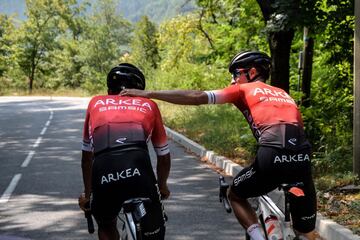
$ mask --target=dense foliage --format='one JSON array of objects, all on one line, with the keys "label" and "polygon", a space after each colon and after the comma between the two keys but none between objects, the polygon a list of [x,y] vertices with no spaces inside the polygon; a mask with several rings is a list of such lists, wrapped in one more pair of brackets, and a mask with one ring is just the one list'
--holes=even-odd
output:
[{"label": "dense foliage", "polygon": [[[130,61],[142,68],[147,76],[147,88],[156,89],[210,89],[221,88],[229,84],[230,78],[227,67],[232,56],[241,49],[258,49],[275,55],[274,40],[278,34],[291,30],[291,48],[287,54],[290,58],[287,65],[274,65],[275,74],[288,69],[290,77],[285,84],[291,94],[297,101],[301,99],[298,63],[298,56],[303,47],[303,27],[308,26],[315,41],[310,107],[302,107],[306,130],[314,146],[316,172],[322,174],[326,173],[351,171],[352,137],[353,70],[352,65],[353,57],[354,1],[316,0],[291,1],[291,8],[286,0],[271,1],[251,0],[199,0],[193,5],[187,5],[190,1],[169,1],[167,7],[176,6],[180,10],[164,17],[165,21],[153,20],[155,15],[165,11],[161,1],[152,1],[151,5],[146,5],[149,16],[134,16],[137,22],[132,23],[125,19],[118,9],[119,2],[114,0],[96,1],[56,0],[27,0],[26,20],[17,23],[9,16],[0,14],[0,95],[32,89],[45,89],[55,91],[62,89],[80,89],[90,94],[104,93],[105,89],[105,75],[110,68],[121,61]],[[208,106],[191,110],[191,116],[186,110],[174,116],[166,115],[166,124],[186,133],[198,141],[220,153],[232,157],[244,156],[238,146],[250,153],[256,146],[244,120],[233,106],[221,107]],[[127,6],[130,14],[144,2],[138,0]],[[180,6],[191,6],[192,12],[189,7],[185,10]],[[274,3],[268,6],[262,5],[269,2]],[[228,127],[232,133],[225,132]]]}]

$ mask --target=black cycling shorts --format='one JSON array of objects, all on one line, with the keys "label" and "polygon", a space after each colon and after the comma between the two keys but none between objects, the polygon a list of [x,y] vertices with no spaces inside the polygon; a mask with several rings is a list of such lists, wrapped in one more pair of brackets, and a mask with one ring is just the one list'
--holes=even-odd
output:
[{"label": "black cycling shorts", "polygon": [[290,197],[291,214],[293,222],[293,227],[300,232],[307,233],[315,229],[316,217],[316,194],[311,172],[310,148],[306,148],[298,151],[293,151],[284,149],[260,146],[258,150],[256,158],[253,164],[241,170],[233,180],[231,191],[241,198],[245,198],[256,197],[267,193],[275,189],[282,183],[288,183],[303,182],[305,187],[301,187],[305,193],[305,197]]},{"label": "black cycling shorts", "polygon": [[147,213],[141,221],[141,225],[143,234],[143,239],[164,239],[165,231],[164,210],[160,198],[160,194],[155,176],[152,167],[149,155],[147,151],[141,148],[133,150],[110,151],[96,157],[93,164],[92,175],[92,199],[91,206],[92,212],[99,226],[103,225],[105,227],[114,221],[119,213],[122,203],[129,198],[142,197],[146,197],[152,200],[151,204],[146,204],[146,209]]}]

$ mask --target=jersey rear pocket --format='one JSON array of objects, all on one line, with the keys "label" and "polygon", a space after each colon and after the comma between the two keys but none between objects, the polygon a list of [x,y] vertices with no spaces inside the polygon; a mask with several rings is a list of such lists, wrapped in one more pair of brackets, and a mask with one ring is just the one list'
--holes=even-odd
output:
[{"label": "jersey rear pocket", "polygon": [[139,143],[143,143],[147,141],[146,136],[143,128],[140,123],[132,122],[123,122],[121,123],[109,123],[105,125],[100,126],[94,129],[93,139],[94,147],[94,152],[97,153],[105,150],[106,149],[116,148],[124,146],[133,145]]}]

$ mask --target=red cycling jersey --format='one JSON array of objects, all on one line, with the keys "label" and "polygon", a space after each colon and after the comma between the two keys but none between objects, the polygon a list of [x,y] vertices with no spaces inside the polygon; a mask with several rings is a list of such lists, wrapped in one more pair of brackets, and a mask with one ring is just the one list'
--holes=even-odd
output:
[{"label": "red cycling jersey", "polygon": [[282,126],[291,125],[301,130],[301,136],[302,134],[303,123],[300,112],[294,100],[283,90],[269,85],[259,81],[249,83],[232,85],[220,90],[206,91],[209,101],[209,103],[214,104],[233,103],[243,114],[248,122],[252,130],[254,135],[260,144],[278,146],[284,147],[284,139],[279,139],[279,135],[285,135],[285,131],[281,133]]},{"label": "red cycling jersey", "polygon": [[137,97],[126,97],[115,95],[94,96],[90,101],[87,109],[83,132],[83,146],[81,150],[98,152],[107,148],[115,147],[134,142],[146,142],[150,139],[158,156],[164,155],[169,153],[169,149],[167,139],[160,112],[156,103],[149,99]]}]

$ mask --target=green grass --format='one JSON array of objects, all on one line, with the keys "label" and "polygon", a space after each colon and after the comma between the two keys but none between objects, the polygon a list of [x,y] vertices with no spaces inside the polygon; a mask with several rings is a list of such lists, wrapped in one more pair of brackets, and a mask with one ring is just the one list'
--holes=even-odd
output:
[{"label": "green grass", "polygon": [[[32,93],[30,94],[28,90],[11,89],[7,89],[0,92],[0,96],[54,96],[75,97],[89,97],[92,95],[87,92],[83,90],[79,89],[69,89],[63,88],[55,91],[54,90],[44,89],[33,89]],[[99,92],[99,94],[106,94],[106,92]]]},{"label": "green grass", "polygon": [[179,132],[209,149],[238,163],[245,164],[251,161],[256,147],[256,143],[247,123],[241,113],[234,107],[230,105],[216,105],[188,106],[176,105],[158,101],[158,104],[164,120],[164,124],[178,132]]}]

